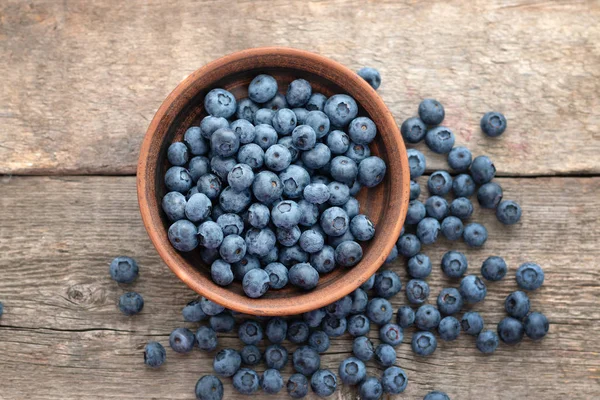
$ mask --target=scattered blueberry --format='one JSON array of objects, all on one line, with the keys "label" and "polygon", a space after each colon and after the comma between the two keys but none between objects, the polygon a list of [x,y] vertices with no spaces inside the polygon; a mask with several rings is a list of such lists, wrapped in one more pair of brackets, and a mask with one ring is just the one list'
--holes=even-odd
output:
[{"label": "scattered blueberry", "polygon": [[340,378],[344,384],[349,385],[357,385],[365,378],[366,374],[366,367],[362,361],[355,357],[349,357],[341,362],[339,368],[339,374]]},{"label": "scattered blueberry", "polygon": [[480,126],[482,130],[487,136],[491,137],[495,137],[499,136],[506,130],[507,124],[506,117],[505,119],[504,115],[498,112],[486,112],[480,122]]},{"label": "scattered blueberry", "polygon": [[331,371],[327,369],[319,369],[312,375],[311,380],[311,387],[314,393],[321,397],[326,397],[332,395],[335,391],[337,387],[337,382],[336,375]]},{"label": "scattered blueberry", "polygon": [[136,261],[132,258],[125,256],[119,256],[112,260],[109,270],[112,279],[119,283],[130,283],[134,281],[139,275],[139,268]]},{"label": "scattered blueberry", "polygon": [[476,342],[476,346],[478,350],[485,354],[490,354],[494,352],[498,346],[499,342],[498,334],[492,331],[488,330],[486,331],[482,331],[477,337]]},{"label": "scattered blueberry", "polygon": [[171,332],[169,339],[169,344],[172,349],[173,350],[178,353],[186,353],[191,352],[195,344],[196,337],[189,329],[185,328],[177,328]]},{"label": "scattered blueberry", "polygon": [[382,387],[384,392],[390,394],[398,394],[404,392],[408,383],[408,378],[405,372],[400,368],[396,366],[392,366],[384,370],[381,380]]},{"label": "scattered blueberry", "polygon": [[447,315],[452,315],[458,313],[461,309],[463,305],[463,301],[462,297],[460,293],[457,289],[453,288],[445,288],[440,291],[437,300],[437,305],[438,309],[442,314]]},{"label": "scattered blueberry", "polygon": [[415,354],[422,356],[429,356],[436,350],[437,346],[437,341],[435,337],[431,332],[425,331],[418,331],[413,334],[411,344],[412,349]]},{"label": "scattered blueberry", "polygon": [[517,343],[521,341],[523,337],[524,333],[524,327],[522,322],[514,318],[510,317],[506,317],[498,323],[497,332],[499,337],[504,343],[512,345]]},{"label": "scattered blueberry", "polygon": [[415,314],[415,326],[420,330],[429,331],[435,329],[439,324],[441,317],[439,311],[432,305],[427,304],[419,307]]},{"label": "scattered blueberry", "polygon": [[137,314],[142,310],[144,305],[144,301],[141,295],[135,292],[127,292],[120,296],[119,302],[118,306],[120,311],[127,316],[131,316]]},{"label": "scattered blueberry", "polygon": [[538,312],[532,312],[525,318],[524,323],[525,334],[530,338],[534,340],[538,340],[544,337],[548,333],[549,329],[549,324],[548,320],[545,315]]},{"label": "scattered blueberry", "polygon": [[486,156],[477,156],[473,161],[470,168],[470,173],[472,177],[474,182],[479,185],[483,185],[483,184],[491,181],[495,175],[496,169],[494,165],[490,159]]},{"label": "scattered blueberry", "polygon": [[218,341],[216,333],[213,329],[205,326],[200,326],[197,330],[195,335],[196,337],[196,342],[198,346],[201,350],[208,351],[214,351],[217,347]]},{"label": "scattered blueberry", "polygon": [[308,379],[303,374],[295,374],[291,375],[287,383],[286,388],[289,396],[293,398],[301,398],[305,397],[308,393]]},{"label": "scattered blueberry", "polygon": [[262,389],[265,393],[270,394],[275,394],[280,392],[283,387],[283,380],[280,372],[276,369],[266,369],[263,373],[260,383]]},{"label": "scattered blueberry", "polygon": [[541,267],[537,264],[528,262],[520,265],[516,272],[516,280],[519,287],[525,290],[533,291],[539,288],[543,284],[544,280],[544,273]]},{"label": "scattered blueberry", "polygon": [[512,317],[518,319],[522,319],[529,313],[530,307],[530,301],[528,295],[521,291],[515,291],[508,295],[505,301],[505,309],[507,313]]},{"label": "scattered blueberry", "polygon": [[398,309],[397,316],[397,324],[402,328],[407,328],[413,325],[415,320],[415,314],[413,310],[410,306],[402,306]]},{"label": "scattered blueberry", "polygon": [[166,360],[166,352],[164,348],[161,344],[157,342],[151,341],[146,344],[144,348],[144,363],[152,368],[156,368],[161,366]]},{"label": "scattered blueberry", "polygon": [[470,335],[476,336],[482,331],[484,323],[483,319],[479,313],[475,312],[466,312],[463,316],[461,320],[461,327],[464,332]]},{"label": "scattered blueberry", "polygon": [[377,69],[370,67],[362,67],[357,73],[360,77],[364,79],[373,89],[377,90],[381,83],[381,77],[379,72]]},{"label": "scattered blueberry", "polygon": [[496,210],[496,216],[498,220],[502,223],[506,225],[512,225],[516,223],[520,220],[522,213],[521,206],[520,208],[519,204],[511,200],[509,200],[500,202]]},{"label": "scattered blueberry", "polygon": [[470,223],[464,227],[463,238],[467,244],[471,247],[481,247],[486,241],[488,237],[488,233],[486,228],[482,225],[478,223]]},{"label": "scattered blueberry", "polygon": [[259,383],[260,379],[256,372],[250,369],[246,368],[240,368],[233,377],[233,386],[235,390],[242,394],[249,395],[255,392],[259,389]]},{"label": "scattered blueberry", "polygon": [[452,149],[454,145],[455,139],[453,132],[447,127],[440,126],[427,131],[425,138],[425,142],[430,150],[436,153],[441,154],[445,154],[449,153]]},{"label": "scattered blueberry", "polygon": [[223,387],[222,383],[219,378],[213,375],[203,375],[197,382],[195,388],[195,394],[197,400],[221,400],[223,397]]},{"label": "scattered blueberry", "polygon": [[407,283],[406,288],[406,293],[408,301],[412,304],[420,304],[424,303],[427,299],[430,291],[429,286],[425,281],[417,279],[412,279]]},{"label": "scattered blueberry", "polygon": [[419,253],[408,259],[407,266],[408,274],[413,278],[419,279],[423,279],[429,276],[432,270],[432,265],[429,257],[423,253]]}]

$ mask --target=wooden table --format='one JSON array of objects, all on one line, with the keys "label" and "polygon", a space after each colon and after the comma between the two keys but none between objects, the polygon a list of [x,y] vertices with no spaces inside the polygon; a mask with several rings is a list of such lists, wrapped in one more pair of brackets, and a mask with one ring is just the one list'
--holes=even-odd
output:
[{"label": "wooden table", "polygon": [[[181,322],[180,308],[195,296],[159,259],[142,226],[136,200],[135,169],[139,145],[152,116],[165,96],[194,69],[229,52],[255,46],[283,45],[316,51],[356,69],[365,65],[377,67],[384,77],[380,93],[399,122],[414,114],[421,98],[436,97],[447,107],[445,124],[455,129],[457,143],[494,159],[505,198],[518,200],[525,211],[520,225],[501,227],[491,212],[477,210],[475,219],[486,224],[491,237],[480,251],[443,240],[425,249],[436,266],[430,280],[433,301],[442,287],[451,285],[438,269],[442,253],[453,248],[467,253],[471,272],[478,273],[482,260],[491,255],[503,255],[511,268],[505,281],[490,284],[485,303],[472,307],[482,313],[490,330],[504,316],[503,300],[515,288],[514,271],[521,262],[536,261],[547,272],[544,287],[531,295],[532,308],[545,313],[552,323],[548,337],[539,343],[526,340],[513,348],[502,344],[494,356],[484,357],[475,348],[473,338],[462,335],[456,342],[442,343],[431,358],[415,357],[408,343],[412,329],[398,350],[398,364],[408,373],[410,382],[403,398],[420,399],[431,389],[445,390],[453,399],[600,399],[600,339],[598,334],[600,290],[600,3],[596,1],[292,1],[288,0],[223,2],[207,1],[46,1],[5,0],[0,3],[0,197],[0,299],[6,307],[0,323],[0,399],[191,399],[197,378],[212,371],[212,356],[198,352],[180,356],[167,349],[168,361],[159,371],[143,366],[142,349],[147,340],[166,342],[172,328],[195,325]],[[147,303],[142,314],[128,319],[115,308],[118,296],[131,287],[117,285],[108,276],[108,261],[119,254],[133,255],[141,264],[141,277],[131,288],[143,294]],[[478,126],[480,116],[489,109],[505,113],[510,129],[499,139],[484,138]],[[322,366],[337,370],[338,362],[350,354],[351,337],[333,339],[330,350],[322,358]],[[444,158],[427,152],[429,172],[446,166]],[[239,347],[235,333],[221,337],[221,346]],[[336,391],[336,398],[355,398],[357,393],[347,388]],[[391,266],[407,281],[403,259]],[[227,399],[237,398],[228,379],[224,379]],[[404,294],[393,299],[394,307],[407,302]],[[369,363],[369,373],[379,375],[382,369]]]}]

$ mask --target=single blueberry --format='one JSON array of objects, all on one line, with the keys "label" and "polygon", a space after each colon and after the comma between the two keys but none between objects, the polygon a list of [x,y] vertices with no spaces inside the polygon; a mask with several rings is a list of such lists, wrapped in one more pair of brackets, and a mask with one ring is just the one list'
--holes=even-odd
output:
[{"label": "single blueberry", "polygon": [[468,218],[472,215],[473,211],[473,206],[471,202],[468,198],[462,197],[458,197],[451,202],[450,207],[450,214],[453,216],[463,220]]},{"label": "single blueberry", "polygon": [[424,244],[431,244],[436,241],[440,231],[441,227],[437,219],[427,217],[422,220],[417,226],[417,236],[420,242]]},{"label": "single blueberry", "polygon": [[267,150],[271,146],[277,142],[278,137],[277,133],[274,128],[270,125],[264,124],[259,124],[255,126],[255,134],[254,143],[261,147],[263,150]]},{"label": "single blueberry", "polygon": [[421,247],[421,243],[419,239],[413,234],[406,233],[401,235],[397,241],[397,245],[398,251],[402,256],[407,257],[412,257],[420,251]]},{"label": "single blueberry", "polygon": [[406,225],[415,225],[419,223],[426,215],[426,209],[423,203],[417,200],[411,200],[409,204],[405,221]]},{"label": "single blueberry", "polygon": [[259,202],[269,205],[281,197],[284,187],[278,176],[272,172],[268,171],[260,171],[255,177],[252,187],[252,192]]},{"label": "single blueberry", "polygon": [[504,278],[507,272],[507,266],[505,261],[501,257],[495,256],[489,256],[483,263],[481,269],[481,273],[484,278],[490,281],[498,281]]},{"label": "single blueberry", "polygon": [[454,147],[448,154],[448,159],[447,157],[448,164],[454,171],[459,172],[464,172],[468,171],[472,161],[472,155],[470,151],[465,147],[460,146],[458,147]]},{"label": "single blueberry", "polygon": [[344,155],[358,163],[365,159],[371,155],[370,149],[368,145],[364,145],[358,144],[351,142],[348,149]]},{"label": "single blueberry", "polygon": [[368,187],[372,187],[376,186],[383,181],[386,173],[387,168],[385,162],[380,158],[375,156],[371,156],[366,158],[359,163],[358,168],[358,172],[357,179],[362,186]]},{"label": "single blueberry", "polygon": [[313,93],[305,105],[305,108],[309,111],[322,111],[327,98],[326,96],[320,93]]},{"label": "single blueberry", "polygon": [[274,112],[282,108],[289,108],[285,96],[279,93],[277,93],[272,99],[263,104],[264,108],[272,110]]},{"label": "single blueberry", "polygon": [[500,321],[497,326],[497,332],[500,339],[505,343],[510,345],[515,344],[521,341],[523,337],[524,333],[524,327],[522,322],[514,318],[510,317],[506,317]]},{"label": "single blueberry", "polygon": [[473,195],[475,192],[476,185],[473,179],[470,175],[466,174],[459,174],[454,178],[452,188],[454,195],[457,197],[467,198]]},{"label": "single blueberry", "polygon": [[352,348],[354,356],[361,360],[366,362],[373,358],[375,351],[373,344],[370,339],[366,336],[359,336],[354,339]]},{"label": "single blueberry", "polygon": [[370,299],[367,305],[366,314],[370,321],[378,325],[383,325],[389,322],[392,318],[393,313],[393,309],[389,301],[383,298],[376,298]]},{"label": "single blueberry", "polygon": [[402,285],[400,278],[396,272],[391,270],[383,270],[375,274],[375,281],[373,287],[378,297],[386,298],[390,298],[394,296],[401,291]]},{"label": "single blueberry", "polygon": [[201,301],[201,306],[204,313],[210,316],[213,316],[219,314],[225,310],[226,309],[222,306],[202,296]]},{"label": "single blueberry", "polygon": [[292,356],[292,364],[296,372],[300,373],[306,376],[311,376],[319,369],[320,365],[320,357],[318,352],[313,348],[309,346],[301,346],[295,350]]},{"label": "single blueberry", "polygon": [[381,77],[379,72],[377,69],[370,67],[362,67],[357,73],[360,77],[364,79],[373,89],[377,90],[381,83]]},{"label": "single blueberry", "polygon": [[306,169],[297,165],[291,165],[281,172],[280,171],[279,178],[283,188],[283,195],[293,199],[301,198],[304,190],[309,183],[310,185],[310,176]]},{"label": "single blueberry", "polygon": [[505,301],[505,309],[508,314],[512,317],[519,319],[523,319],[529,312],[530,308],[530,301],[528,295],[521,291],[515,291],[508,295]]},{"label": "single blueberry", "polygon": [[219,253],[223,259],[225,261],[231,264],[239,261],[245,256],[247,248],[245,240],[241,236],[237,235],[228,235],[223,238],[223,240],[219,249]]},{"label": "single blueberry", "polygon": [[485,297],[487,293],[487,289],[484,282],[478,277],[474,275],[467,275],[461,280],[459,288],[460,293],[462,297],[466,303],[476,303],[482,301]]},{"label": "single blueberry", "polygon": [[315,131],[311,126],[307,125],[299,125],[293,130],[292,135],[292,144],[296,149],[305,151],[314,148],[316,141],[317,137]]},{"label": "single blueberry", "polygon": [[501,200],[502,200],[503,194],[502,188],[497,184],[493,182],[489,182],[484,184],[478,189],[477,194],[477,199],[479,203],[482,208],[492,209],[497,207]]},{"label": "single blueberry", "polygon": [[198,246],[197,228],[193,223],[187,220],[178,220],[169,227],[168,234],[169,241],[175,249],[184,252],[190,252]]},{"label": "single blueberry", "polygon": [[465,226],[463,233],[463,238],[467,245],[471,247],[481,247],[487,241],[488,235],[487,229],[482,225],[478,223],[472,223]]},{"label": "single blueberry", "polygon": [[420,118],[416,117],[412,117],[407,119],[402,123],[401,128],[401,133],[405,141],[412,144],[417,143],[424,139],[427,129],[426,125]]},{"label": "single blueberry", "polygon": [[429,149],[435,153],[440,154],[445,154],[449,153],[452,149],[454,145],[455,139],[454,133],[447,127],[439,126],[428,131],[425,137],[425,142]]},{"label": "single blueberry", "polygon": [[441,231],[444,236],[449,240],[453,241],[457,240],[461,238],[463,234],[464,228],[462,221],[458,218],[454,216],[448,216],[442,221],[441,226]]},{"label": "single blueberry", "polygon": [[286,385],[286,389],[290,397],[295,398],[301,398],[305,397],[308,393],[308,379],[304,375],[296,373],[290,376]]},{"label": "single blueberry", "polygon": [[230,92],[219,88],[211,90],[205,97],[204,102],[204,108],[211,116],[218,117],[229,118],[235,113],[237,106],[235,97]]},{"label": "single blueberry", "polygon": [[419,307],[415,314],[415,326],[420,330],[430,331],[434,329],[438,326],[441,319],[441,316],[437,308],[431,305],[427,304]]},{"label": "single blueberry", "polygon": [[209,115],[209,116],[204,117],[200,124],[201,135],[206,139],[210,139],[215,131],[222,128],[229,128],[229,123],[227,119],[222,117],[217,117]]},{"label": "single blueberry", "polygon": [[495,351],[499,344],[499,338],[496,332],[488,330],[486,331],[482,331],[477,337],[476,342],[476,346],[478,350],[485,354],[490,354]]},{"label": "single blueberry", "polygon": [[440,312],[445,315],[452,315],[458,313],[461,309],[463,305],[463,301],[462,297],[460,293],[457,289],[453,288],[445,288],[440,291],[437,300],[437,307]]},{"label": "single blueberry", "polygon": [[324,106],[324,113],[330,118],[332,125],[338,127],[344,127],[358,115],[358,107],[356,101],[350,96],[343,94],[337,94],[330,97],[326,102]]},{"label": "single blueberry", "polygon": [[462,277],[465,273],[468,267],[468,262],[466,257],[463,253],[456,251],[449,251],[444,254],[442,258],[441,265],[442,270],[447,277],[454,278],[458,278]]},{"label": "single blueberry", "polygon": [[417,279],[412,279],[407,283],[406,288],[406,293],[408,301],[412,304],[420,304],[424,303],[427,299],[429,295],[430,291],[429,286],[425,281]]},{"label": "single blueberry", "polygon": [[437,346],[437,341],[435,337],[431,332],[425,331],[418,331],[413,334],[411,342],[411,345],[413,352],[420,356],[429,356],[436,350]]},{"label": "single blueberry", "polygon": [[376,377],[370,376],[364,379],[360,384],[359,391],[360,398],[363,400],[379,400],[383,391],[381,382]]},{"label": "single blueberry", "polygon": [[168,169],[165,175],[164,181],[166,187],[168,191],[173,191],[182,193],[186,193],[190,190],[193,181],[189,171],[184,168],[177,166],[173,166]]},{"label": "single blueberry", "polygon": [[185,208],[185,212],[187,219],[193,222],[197,223],[204,220],[210,216],[212,211],[212,205],[211,201],[205,194],[201,193],[196,193],[190,197],[186,204]]},{"label": "single blueberry", "polygon": [[202,131],[200,127],[193,126],[187,129],[184,135],[183,141],[187,145],[189,149],[191,154],[196,156],[201,155],[205,155],[209,150],[209,145],[202,135]]},{"label": "single blueberry", "polygon": [[430,195],[435,195],[442,196],[450,192],[452,185],[452,178],[448,172],[444,171],[437,171],[432,173],[428,179],[428,187]]},{"label": "single blueberry", "polygon": [[174,142],[168,147],[167,154],[167,158],[170,164],[176,166],[183,166],[187,163],[189,158],[188,147],[182,142]]},{"label": "single blueberry", "polygon": [[502,223],[506,225],[512,225],[516,223],[520,220],[522,213],[521,206],[520,208],[519,204],[511,200],[500,202],[496,210],[496,216],[498,220]]},{"label": "single blueberry", "polygon": [[409,164],[410,176],[411,179],[415,179],[421,176],[425,172],[426,166],[426,161],[423,153],[415,149],[408,149],[407,152],[408,160]]},{"label": "single blueberry", "polygon": [[461,320],[461,327],[464,332],[470,335],[476,336],[482,331],[484,323],[483,319],[479,313],[475,312],[466,312],[463,316]]},{"label": "single blueberry", "polygon": [[353,315],[347,320],[347,330],[351,336],[357,337],[367,335],[369,331],[370,327],[370,321],[366,316],[361,314]]},{"label": "single blueberry", "polygon": [[202,311],[201,304],[199,299],[196,300],[193,300],[187,303],[187,304],[182,310],[182,314],[184,321],[191,322],[199,322],[203,320],[208,316]]},{"label": "single blueberry", "polygon": [[329,118],[324,112],[320,111],[310,111],[306,117],[304,123],[312,128],[316,135],[316,139],[320,139],[329,133],[331,124]]},{"label": "single blueberry", "polygon": [[255,392],[259,390],[259,384],[260,380],[258,374],[253,370],[246,368],[240,368],[235,374],[232,381],[234,389],[240,393],[246,395],[250,395]]},{"label": "single blueberry", "polygon": [[319,330],[311,333],[308,339],[308,344],[319,353],[325,353],[329,347],[330,343],[329,336],[324,332]]},{"label": "single blueberry", "polygon": [[344,132],[340,130],[333,130],[327,135],[326,142],[327,145],[330,149],[331,153],[336,154],[343,154],[347,152],[350,145],[350,139],[348,135]]},{"label": "single blueberry", "polygon": [[[229,311],[224,311],[216,315],[211,316],[209,320],[210,325],[213,331],[221,333],[226,332],[230,332],[234,329],[235,325],[235,320]],[[215,346],[216,348],[216,341]]]},{"label": "single blueberry", "polygon": [[403,338],[403,329],[399,326],[393,323],[389,323],[382,326],[379,331],[379,337],[381,341],[389,345],[393,346],[397,346],[402,342]]},{"label": "single blueberry", "polygon": [[397,355],[395,349],[391,345],[384,343],[377,345],[375,352],[375,359],[380,366],[386,367],[390,367],[395,363]]},{"label": "single blueberry", "polygon": [[448,216],[449,212],[449,206],[446,200],[442,197],[435,195],[433,195],[426,200],[425,204],[426,212],[428,217],[434,218],[439,221],[441,221]]},{"label": "single blueberry", "polygon": [[255,228],[251,228],[246,233],[245,237],[247,252],[258,257],[263,257],[267,255],[272,247],[274,247],[276,243],[276,237],[272,230],[268,228],[260,229]]},{"label": "single blueberry", "polygon": [[296,114],[290,109],[286,108],[282,108],[276,112],[272,120],[272,125],[276,132],[281,136],[290,135],[296,126],[297,124]]},{"label": "single blueberry", "polygon": [[277,82],[275,78],[269,75],[265,74],[260,74],[255,77],[250,83],[248,89],[248,97],[252,100],[258,103],[264,103],[272,99],[276,95],[278,90],[278,86]]},{"label": "single blueberry", "polygon": [[109,271],[112,279],[119,283],[132,283],[139,275],[139,268],[137,262],[133,258],[125,256],[120,256],[113,259],[110,264]]},{"label": "single blueberry", "polygon": [[263,373],[260,383],[262,389],[265,393],[270,394],[275,394],[280,392],[283,387],[283,380],[280,372],[276,369],[266,369]]},{"label": "single blueberry", "polygon": [[221,381],[216,376],[212,375],[205,375],[198,380],[195,387],[195,394],[197,400],[221,400],[223,397],[223,386]]},{"label": "single blueberry", "polygon": [[355,357],[349,357],[341,362],[338,371],[340,378],[344,384],[349,385],[356,385],[363,381],[366,375],[366,369],[365,365],[362,361]]},{"label": "single blueberry", "polygon": [[186,353],[191,352],[195,344],[196,339],[194,334],[190,330],[186,328],[177,328],[172,331],[169,337],[169,344],[172,349],[173,350],[178,353]]},{"label": "single blueberry", "polygon": [[249,122],[253,122],[255,113],[259,110],[259,105],[255,103],[255,102],[248,98],[245,98],[238,101],[237,105],[236,116],[239,119],[243,119]]},{"label": "single blueberry", "polygon": [[487,136],[491,137],[495,137],[499,136],[506,130],[507,124],[506,117],[505,119],[504,115],[498,112],[488,112],[481,118],[480,125],[481,129]]},{"label": "single blueberry", "polygon": [[206,195],[209,199],[213,200],[217,198],[221,192],[221,182],[219,178],[213,174],[209,173],[204,175],[199,178],[197,183],[198,193]]},{"label": "single blueberry", "polygon": [[144,350],[144,363],[152,368],[156,368],[161,366],[166,360],[166,352],[164,348],[160,343],[153,341],[146,343]]},{"label": "single blueberry", "polygon": [[319,275],[317,271],[307,262],[295,264],[289,271],[289,282],[293,285],[305,290],[310,290],[317,286],[319,279]]},{"label": "single blueberry", "polygon": [[496,169],[494,165],[490,159],[486,156],[477,156],[473,161],[470,168],[470,173],[473,180],[476,184],[481,185],[488,182],[492,180],[496,173]]},{"label": "single blueberry", "polygon": [[245,293],[248,297],[255,298],[262,297],[266,293],[269,288],[270,280],[269,274],[265,271],[261,269],[252,269],[245,274],[243,278],[243,289]]},{"label": "single blueberry", "polygon": [[286,94],[285,98],[288,104],[292,107],[301,107],[305,105],[311,96],[312,92],[312,88],[310,83],[303,79],[296,79],[289,84]]},{"label": "single blueberry", "polygon": [[280,370],[284,368],[287,363],[288,358],[288,354],[287,350],[283,347],[277,344],[269,345],[265,350],[264,355],[265,364],[269,368]]},{"label": "single blueberry", "polygon": [[439,324],[438,328],[438,332],[441,339],[445,341],[452,341],[457,339],[460,333],[460,325],[459,321],[455,318],[451,316],[447,316],[442,319]]},{"label": "single blueberry", "polygon": [[516,280],[519,287],[525,290],[533,291],[539,288],[543,284],[545,276],[543,271],[541,267],[537,264],[528,262],[520,265],[516,272]]},{"label": "single blueberry", "polygon": [[443,105],[437,100],[428,98],[421,101],[419,105],[418,110],[419,116],[424,123],[428,125],[439,125],[444,119],[445,115],[445,111]]},{"label": "single blueberry", "polygon": [[401,393],[405,390],[408,383],[408,378],[405,372],[400,368],[395,366],[391,366],[384,371],[381,379],[382,387],[384,392],[390,394],[397,394]]},{"label": "single blueberry", "polygon": [[530,338],[534,340],[538,340],[544,337],[548,333],[549,329],[549,324],[548,320],[545,315],[538,312],[532,312],[525,318],[524,323],[525,334]]},{"label": "single blueberry", "polygon": [[402,328],[408,328],[414,324],[415,316],[414,310],[409,306],[404,305],[399,308],[397,314],[397,324]]}]

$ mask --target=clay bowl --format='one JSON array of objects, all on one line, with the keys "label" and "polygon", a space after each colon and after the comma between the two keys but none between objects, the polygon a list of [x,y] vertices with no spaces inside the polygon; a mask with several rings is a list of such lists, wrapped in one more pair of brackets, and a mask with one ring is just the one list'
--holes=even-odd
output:
[{"label": "clay bowl", "polygon": [[[137,173],[138,199],[143,222],[154,245],[165,262],[176,275],[197,293],[228,308],[242,313],[265,316],[295,315],[325,306],[352,292],[370,277],[382,264],[394,245],[403,225],[409,198],[409,172],[406,150],[395,120],[377,93],[354,72],[338,63],[322,56],[304,51],[286,48],[258,48],[238,52],[216,60],[197,70],[179,84],[163,103],[152,120],[142,144]],[[227,287],[220,287],[210,280],[210,267],[202,262],[199,249],[181,254],[170,245],[167,235],[169,223],[160,206],[162,198],[166,192],[163,177],[167,168],[166,151],[171,142],[182,140],[183,134],[190,126],[197,125],[206,114],[203,107],[204,96],[213,88],[224,88],[230,91],[239,99],[246,97],[248,84],[259,73],[268,73],[276,78],[284,94],[290,81],[301,77],[311,82],[314,91],[329,96],[338,93],[345,93],[355,98],[360,108],[359,115],[368,115],[376,124],[379,134],[370,147],[373,155],[377,155],[387,162],[387,173],[383,182],[374,189],[363,188],[358,196],[362,213],[367,214],[376,225],[376,237],[363,245],[364,256],[360,263],[351,269],[339,268],[321,277],[317,288],[307,292],[289,286],[281,290],[272,290],[259,300],[246,297],[238,281]]]}]

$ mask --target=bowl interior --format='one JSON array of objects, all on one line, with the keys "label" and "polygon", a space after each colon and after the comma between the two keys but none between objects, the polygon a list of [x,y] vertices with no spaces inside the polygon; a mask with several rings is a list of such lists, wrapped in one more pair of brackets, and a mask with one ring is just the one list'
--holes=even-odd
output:
[{"label": "bowl interior", "polygon": [[[293,53],[289,60],[283,60],[277,50],[266,54],[232,59],[217,65],[208,65],[195,72],[169,96],[157,114],[145,140],[150,140],[145,160],[140,159],[140,170],[143,164],[146,190],[140,193],[140,205],[146,226],[155,245],[170,268],[195,291],[229,308],[242,312],[263,315],[288,315],[318,308],[346,295],[360,285],[381,265],[393,246],[404,220],[408,196],[408,184],[406,152],[395,122],[379,97],[364,81],[351,71],[325,58],[307,53],[318,58],[306,59],[305,52]],[[170,223],[160,206],[162,198],[167,191],[162,178],[169,167],[166,156],[167,148],[172,142],[182,140],[185,131],[192,126],[197,126],[206,115],[203,105],[204,97],[211,89],[221,87],[233,93],[238,100],[247,97],[247,89],[251,80],[260,73],[266,73],[275,77],[283,94],[291,81],[302,77],[310,82],[314,91],[329,96],[338,93],[347,93],[356,99],[359,106],[359,115],[369,116],[377,125],[378,135],[370,147],[371,153],[384,159],[388,168],[384,181],[375,188],[363,188],[358,195],[361,213],[367,214],[376,226],[376,235],[371,241],[362,243],[364,256],[362,262],[350,269],[340,268],[321,276],[318,287],[308,293],[289,286],[281,290],[270,290],[261,299],[251,299],[246,297],[239,282],[235,282],[226,288],[219,287],[210,281],[210,265],[205,265],[200,256],[201,248],[188,253],[179,253],[171,247],[167,237],[167,231]],[[346,75],[341,75],[338,69],[332,70],[329,64],[323,65],[323,59],[334,64]]]}]

